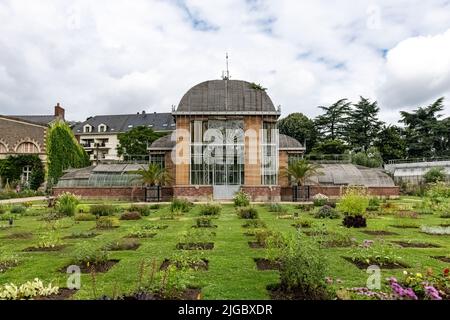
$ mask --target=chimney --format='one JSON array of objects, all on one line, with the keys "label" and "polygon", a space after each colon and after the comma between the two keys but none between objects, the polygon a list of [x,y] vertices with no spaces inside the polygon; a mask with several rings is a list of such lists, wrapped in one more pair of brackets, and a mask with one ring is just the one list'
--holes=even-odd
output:
[{"label": "chimney", "polygon": [[57,117],[62,120],[65,120],[65,109],[60,106],[60,103],[56,103],[58,104],[54,107],[54,116]]}]

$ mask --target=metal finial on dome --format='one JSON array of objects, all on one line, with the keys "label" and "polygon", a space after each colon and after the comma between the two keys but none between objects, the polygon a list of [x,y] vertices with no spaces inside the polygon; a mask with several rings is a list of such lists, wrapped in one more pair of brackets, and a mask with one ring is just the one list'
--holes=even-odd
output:
[{"label": "metal finial on dome", "polygon": [[229,60],[228,53],[226,53],[226,71],[223,71],[222,74],[222,80],[228,80],[230,79],[229,66]]}]

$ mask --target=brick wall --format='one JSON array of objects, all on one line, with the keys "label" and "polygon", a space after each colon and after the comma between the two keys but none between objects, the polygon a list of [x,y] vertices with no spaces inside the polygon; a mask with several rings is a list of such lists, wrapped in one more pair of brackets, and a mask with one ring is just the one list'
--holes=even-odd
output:
[{"label": "brick wall", "polygon": [[[310,193],[311,197],[317,194],[323,194],[331,198],[339,198],[347,188],[343,186],[310,186]],[[374,196],[387,197],[398,197],[400,193],[399,191],[399,187],[368,187],[368,193]],[[292,201],[292,187],[281,187],[281,201]]]},{"label": "brick wall", "polygon": [[173,196],[177,198],[183,198],[193,202],[198,201],[211,201],[213,196],[213,186],[173,186]]},{"label": "brick wall", "polygon": [[245,192],[251,196],[252,201],[261,202],[272,201],[277,202],[281,201],[281,195],[280,197],[281,188],[278,186],[242,186],[241,191]]}]

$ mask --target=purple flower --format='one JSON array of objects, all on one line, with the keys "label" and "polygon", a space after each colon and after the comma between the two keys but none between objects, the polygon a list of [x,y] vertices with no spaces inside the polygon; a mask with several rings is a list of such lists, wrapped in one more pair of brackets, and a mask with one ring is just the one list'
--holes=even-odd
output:
[{"label": "purple flower", "polygon": [[429,285],[424,287],[426,295],[431,299],[434,300],[442,300],[442,297],[440,296],[438,291],[433,286]]}]

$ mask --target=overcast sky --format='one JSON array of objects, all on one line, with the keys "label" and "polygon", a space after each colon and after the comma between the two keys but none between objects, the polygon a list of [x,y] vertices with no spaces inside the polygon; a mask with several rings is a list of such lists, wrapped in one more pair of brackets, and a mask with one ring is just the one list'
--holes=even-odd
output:
[{"label": "overcast sky", "polygon": [[67,119],[83,120],[88,116],[98,114],[131,113],[144,110],[148,112],[170,112],[189,88],[202,81],[219,78],[225,68],[225,52],[229,52],[231,78],[260,83],[266,87],[275,105],[281,105],[283,114],[302,112],[311,117],[318,115],[317,105],[330,104],[343,97],[356,101],[360,95],[379,101],[382,120],[396,123],[399,110],[409,110],[426,105],[440,96],[447,96],[445,115],[450,116],[450,0],[392,0],[374,1],[356,0],[319,1],[198,0],[68,1],[0,0],[0,114],[49,114],[57,101],[66,108]]}]

